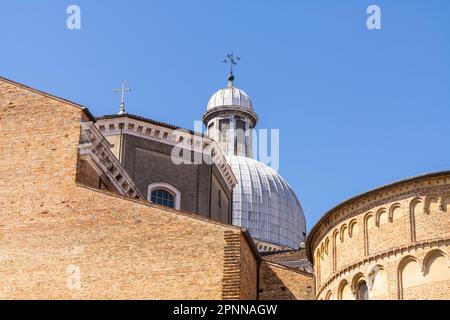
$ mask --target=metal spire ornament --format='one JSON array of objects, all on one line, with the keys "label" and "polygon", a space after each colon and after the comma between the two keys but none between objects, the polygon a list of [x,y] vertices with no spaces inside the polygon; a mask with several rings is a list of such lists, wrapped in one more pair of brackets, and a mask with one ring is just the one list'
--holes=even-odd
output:
[{"label": "metal spire ornament", "polygon": [[122,85],[121,89],[114,89],[114,92],[117,93],[121,92],[121,102],[119,115],[125,114],[125,101],[124,103],[125,98],[125,94],[128,90],[128,92],[132,91],[132,89],[131,87],[127,88],[126,86],[126,82],[124,81],[122,81]]},{"label": "metal spire ornament", "polygon": [[228,86],[233,86],[233,82],[235,79],[233,72],[234,68],[234,66],[236,66],[240,60],[240,59],[237,55],[236,57],[232,51],[231,53],[227,55],[224,61],[223,61],[225,64],[230,63],[230,73],[228,77]]}]

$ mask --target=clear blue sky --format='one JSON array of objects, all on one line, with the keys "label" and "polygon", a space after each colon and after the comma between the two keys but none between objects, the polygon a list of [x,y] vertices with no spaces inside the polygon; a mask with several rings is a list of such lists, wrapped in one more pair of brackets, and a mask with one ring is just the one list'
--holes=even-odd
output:
[{"label": "clear blue sky", "polygon": [[[248,92],[261,119],[260,128],[279,128],[281,137],[281,173],[295,189],[303,205],[310,229],[324,212],[349,197],[390,182],[423,173],[450,169],[450,1],[446,0],[366,0],[218,1],[213,0],[169,1],[44,0],[38,1],[2,1],[0,9],[1,46],[0,71],[1,75],[88,106],[94,115],[118,112],[119,97],[112,92],[124,78],[136,89],[127,98],[127,111],[192,129],[194,120],[200,120],[211,94],[224,85],[228,68],[221,62],[227,52],[234,50],[243,59],[237,70],[236,85]],[[66,7],[75,3],[82,8],[82,31],[69,31],[66,27]],[[378,4],[382,10],[382,31],[369,31],[366,27],[366,9],[369,4]]]}]

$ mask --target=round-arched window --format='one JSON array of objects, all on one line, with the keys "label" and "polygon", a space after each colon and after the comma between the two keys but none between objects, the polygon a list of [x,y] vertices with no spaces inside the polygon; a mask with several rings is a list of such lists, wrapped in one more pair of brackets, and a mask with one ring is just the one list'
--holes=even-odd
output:
[{"label": "round-arched window", "polygon": [[364,281],[362,281],[358,283],[357,292],[357,300],[369,300],[369,290],[366,282]]},{"label": "round-arched window", "polygon": [[153,189],[151,193],[151,202],[155,204],[165,206],[171,208],[175,208],[175,195],[164,189]]},{"label": "round-arched window", "polygon": [[164,206],[178,210],[182,209],[181,208],[181,192],[175,187],[167,183],[162,182],[158,182],[149,185],[148,187],[147,200],[155,204]]}]

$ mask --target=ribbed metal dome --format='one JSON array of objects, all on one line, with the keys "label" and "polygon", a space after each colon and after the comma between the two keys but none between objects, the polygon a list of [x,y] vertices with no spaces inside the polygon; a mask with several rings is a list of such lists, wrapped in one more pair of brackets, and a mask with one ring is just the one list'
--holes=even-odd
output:
[{"label": "ribbed metal dome", "polygon": [[253,238],[275,244],[281,246],[286,246],[295,249],[299,249],[301,242],[305,242],[306,228],[306,222],[301,205],[291,187],[276,171],[260,162],[250,158],[244,157],[231,156],[226,158],[230,164],[237,179],[238,183],[234,191],[233,200],[233,224],[248,229]]},{"label": "ribbed metal dome", "polygon": [[229,85],[225,88],[218,91],[212,96],[208,103],[207,110],[210,110],[214,108],[221,107],[230,106],[243,108],[245,110],[249,111],[253,111],[253,106],[250,97],[242,90],[237,88],[233,85],[231,81],[230,81]]}]

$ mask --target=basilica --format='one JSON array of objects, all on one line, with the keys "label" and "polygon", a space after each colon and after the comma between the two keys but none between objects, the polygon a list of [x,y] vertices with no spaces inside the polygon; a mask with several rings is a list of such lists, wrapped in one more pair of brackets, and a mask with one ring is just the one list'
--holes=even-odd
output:
[{"label": "basilica", "polygon": [[[123,101],[119,113],[97,117],[95,125],[111,145],[111,150],[135,183],[144,198],[153,203],[195,213],[216,221],[233,224],[248,230],[262,252],[286,250],[297,250],[304,245],[306,234],[306,223],[300,203],[291,187],[277,172],[268,166],[254,159],[253,152],[253,132],[259,120],[250,98],[245,92],[234,85],[235,77],[232,73],[228,77],[228,84],[209,99],[203,119],[207,130],[206,134],[185,130],[175,126],[127,113]],[[211,150],[215,153],[212,161],[204,161],[194,166],[192,161],[180,164],[173,160],[172,153],[175,146],[180,146],[187,153],[203,153],[200,158],[211,157]],[[197,143],[199,148],[189,148]],[[189,159],[197,158],[194,154]]]},{"label": "basilica", "polygon": [[[247,93],[235,85],[235,76],[232,70],[223,87],[205,101],[204,124],[207,132],[196,132],[139,115],[127,113],[123,96],[126,90],[123,84],[120,112],[96,117],[84,106],[4,78],[0,78],[0,194],[0,299],[200,299],[293,300],[450,299],[450,172],[437,172],[392,183],[350,199],[327,212],[308,234],[302,206],[293,189],[278,172],[255,158],[253,135],[259,120],[257,109]],[[207,161],[177,163],[174,159],[174,149],[178,157],[191,159],[200,158]]]}]

